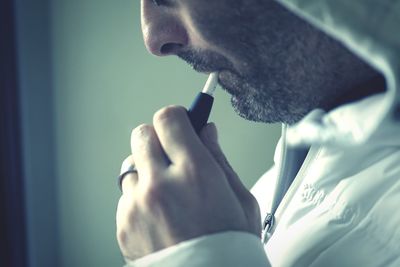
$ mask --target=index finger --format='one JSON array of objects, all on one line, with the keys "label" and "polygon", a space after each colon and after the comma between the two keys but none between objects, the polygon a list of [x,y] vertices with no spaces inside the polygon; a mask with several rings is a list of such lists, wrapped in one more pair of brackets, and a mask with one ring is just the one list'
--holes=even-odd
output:
[{"label": "index finger", "polygon": [[172,163],[181,162],[190,158],[192,159],[207,152],[203,144],[199,138],[192,125],[187,114],[187,110],[185,108],[178,106],[170,106],[160,110],[154,115],[153,122],[154,127],[160,142],[165,152],[171,161]]}]

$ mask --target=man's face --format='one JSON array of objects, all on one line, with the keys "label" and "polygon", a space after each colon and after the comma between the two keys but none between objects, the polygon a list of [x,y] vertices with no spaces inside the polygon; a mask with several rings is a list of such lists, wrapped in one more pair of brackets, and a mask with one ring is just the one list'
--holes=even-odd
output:
[{"label": "man's face", "polygon": [[324,83],[334,82],[336,67],[325,63],[333,61],[338,45],[326,36],[303,21],[272,0],[159,0],[155,2],[151,0],[142,0],[142,27],[145,43],[149,51],[156,55],[177,55],[191,65],[196,71],[207,72],[219,71],[219,81],[222,87],[232,95],[232,103],[237,113],[247,119],[256,121],[293,123],[299,120],[308,112],[317,107],[323,108],[332,104],[326,100],[336,96],[332,90],[325,89]]}]

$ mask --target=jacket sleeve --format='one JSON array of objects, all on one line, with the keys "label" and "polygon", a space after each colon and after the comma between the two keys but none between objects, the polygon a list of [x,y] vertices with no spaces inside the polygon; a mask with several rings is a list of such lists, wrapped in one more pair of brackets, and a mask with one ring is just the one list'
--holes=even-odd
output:
[{"label": "jacket sleeve", "polygon": [[131,262],[127,261],[126,267],[216,267],[226,266],[233,267],[241,267],[245,266],[260,267],[266,267],[270,266],[261,241],[258,237],[249,233],[232,231],[230,232],[224,232],[205,236],[189,240],[146,256],[137,260]]}]

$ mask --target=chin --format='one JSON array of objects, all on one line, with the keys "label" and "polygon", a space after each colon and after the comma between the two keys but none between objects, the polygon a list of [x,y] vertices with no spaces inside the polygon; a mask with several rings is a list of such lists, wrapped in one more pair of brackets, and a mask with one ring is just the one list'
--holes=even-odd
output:
[{"label": "chin", "polygon": [[222,88],[231,95],[231,103],[236,113],[241,117],[250,121],[266,123],[270,124],[275,123],[283,123],[291,125],[296,123],[302,119],[310,110],[310,106],[312,101],[304,99],[297,95],[290,93],[290,90],[284,90],[284,87],[279,87],[275,84],[265,84],[265,81],[257,83],[250,83],[251,79],[244,79],[239,75],[231,71],[221,71],[219,78],[219,82]]},{"label": "chin", "polygon": [[250,121],[270,124],[277,123],[284,123],[290,125],[294,124],[298,122],[303,118],[305,114],[295,113],[291,113],[290,110],[284,107],[274,107],[269,101],[265,101],[265,103],[261,103],[258,101],[244,97],[232,96],[231,101],[232,106],[235,112],[241,117],[245,119]]}]

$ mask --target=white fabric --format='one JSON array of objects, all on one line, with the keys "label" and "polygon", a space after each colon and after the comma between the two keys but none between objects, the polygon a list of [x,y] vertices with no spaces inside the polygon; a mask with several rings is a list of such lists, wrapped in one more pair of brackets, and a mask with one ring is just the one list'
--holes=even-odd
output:
[{"label": "white fabric", "polygon": [[[267,254],[272,266],[396,266],[400,266],[400,213],[396,212],[400,197],[400,142],[399,137],[400,127],[393,135],[382,141],[373,140],[360,146],[345,149],[332,146],[317,146],[312,148],[305,164],[281,204],[276,215],[277,225],[270,239],[265,246]],[[259,201],[267,203],[261,206],[266,208],[263,213],[267,212],[271,197],[261,193],[257,185],[254,191]],[[273,177],[263,177],[263,179],[273,184]]]},{"label": "white fabric", "polygon": [[[127,264],[126,266],[143,267],[156,267],[160,266],[164,267],[187,266],[193,267],[216,266],[243,266],[262,267],[269,266],[262,244],[259,238],[252,234],[241,232],[224,232],[190,240],[177,245],[152,254],[148,256]],[[252,248],[250,252],[247,247]]]},{"label": "white fabric", "polygon": [[[361,110],[350,104],[343,108],[339,108],[340,112],[334,112],[324,117],[322,122],[314,120],[314,130],[318,129],[318,134],[313,133],[316,138],[311,138],[303,134],[304,140],[293,140],[294,144],[305,143],[321,143],[320,136],[331,137],[322,142],[330,142],[339,145],[360,144],[367,140],[377,129],[393,123],[395,113],[400,113],[400,94],[399,90],[400,76],[400,36],[398,27],[400,23],[400,1],[394,0],[280,0],[280,2],[297,14],[340,41],[353,52],[375,68],[385,76],[387,85],[387,91],[379,101],[374,101],[372,109],[361,105]],[[349,112],[352,121],[343,121]],[[368,120],[363,120],[365,110],[368,111]],[[295,128],[303,127],[301,123]],[[310,129],[310,121],[306,127]],[[303,138],[298,135],[298,139]]]},{"label": "white fabric", "polygon": [[[327,114],[318,110],[314,111],[297,125],[288,129],[287,136],[282,137],[290,144],[312,144],[311,149],[306,161],[276,212],[276,225],[270,238],[265,245],[265,253],[261,250],[259,240],[253,236],[234,232],[223,233],[194,239],[143,258],[131,266],[177,267],[268,266],[281,267],[378,266],[400,266],[400,213],[398,209],[400,201],[400,123],[394,119],[400,115],[400,94],[398,89],[400,80],[400,0],[279,0],[282,4],[340,41],[385,76],[387,84],[387,92],[360,101],[342,106]],[[260,179],[252,190],[260,205],[262,216],[270,210],[275,188],[278,170],[274,167]],[[278,145],[275,166],[280,166],[279,157],[280,149]]]}]

